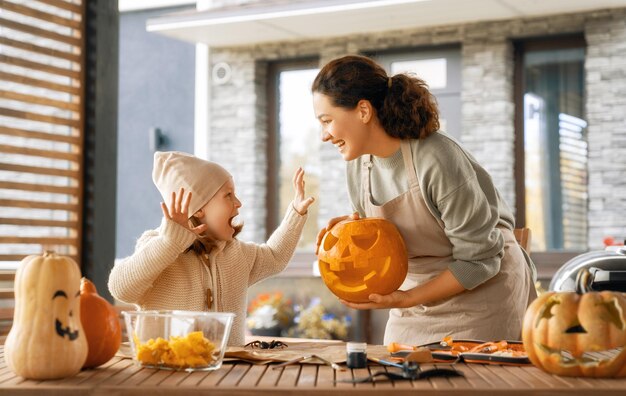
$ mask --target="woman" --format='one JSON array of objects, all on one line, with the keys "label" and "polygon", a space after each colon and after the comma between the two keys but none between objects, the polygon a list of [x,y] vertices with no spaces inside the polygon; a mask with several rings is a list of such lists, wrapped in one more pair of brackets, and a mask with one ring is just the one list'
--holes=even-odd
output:
[{"label": "woman", "polygon": [[381,66],[366,57],[348,56],[329,62],[318,74],[312,87],[315,114],[322,126],[322,141],[334,143],[347,164],[348,192],[356,214],[332,219],[318,235],[318,247],[324,233],[338,222],[350,217],[382,217],[394,223],[404,238],[409,258],[409,274],[399,290],[388,295],[371,294],[369,303],[342,303],[356,309],[391,308],[383,342],[400,342],[416,345],[440,340],[446,336],[485,340],[520,339],[523,314],[536,295],[534,287],[534,265],[516,242],[513,232],[514,220],[512,213],[500,196],[489,175],[454,139],[439,130],[438,112],[435,100],[423,80],[404,74],[389,77]]}]

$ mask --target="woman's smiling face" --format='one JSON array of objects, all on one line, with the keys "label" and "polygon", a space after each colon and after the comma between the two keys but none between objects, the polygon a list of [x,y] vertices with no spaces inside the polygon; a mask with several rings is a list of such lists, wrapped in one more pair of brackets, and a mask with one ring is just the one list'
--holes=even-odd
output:
[{"label": "woman's smiling face", "polygon": [[363,118],[363,114],[358,105],[353,109],[348,109],[336,106],[332,103],[332,99],[328,96],[315,91],[313,94],[313,104],[315,115],[322,127],[321,136],[323,142],[329,141],[336,146],[345,161],[350,161],[366,153],[364,149],[369,136],[369,130],[366,123]]}]

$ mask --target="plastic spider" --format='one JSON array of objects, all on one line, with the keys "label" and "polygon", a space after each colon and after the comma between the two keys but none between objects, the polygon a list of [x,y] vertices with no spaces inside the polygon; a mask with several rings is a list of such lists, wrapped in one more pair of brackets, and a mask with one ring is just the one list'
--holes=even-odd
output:
[{"label": "plastic spider", "polygon": [[249,346],[253,348],[266,349],[283,348],[288,347],[288,344],[282,342],[277,340],[273,340],[269,342],[257,340],[255,340],[245,345],[244,347],[248,347]]}]

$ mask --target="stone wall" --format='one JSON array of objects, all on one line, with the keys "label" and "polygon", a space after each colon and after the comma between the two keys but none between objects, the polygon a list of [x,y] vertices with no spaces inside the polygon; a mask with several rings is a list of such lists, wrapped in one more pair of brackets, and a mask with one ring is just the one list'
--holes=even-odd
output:
[{"label": "stone wall", "polygon": [[[226,62],[232,66],[233,78],[229,83],[212,89],[210,122],[211,126],[211,157],[236,172],[237,184],[244,205],[242,212],[249,223],[241,238],[259,241],[264,239],[266,183],[266,94],[264,86],[267,61],[318,56],[321,65],[336,57],[351,53],[382,51],[395,48],[420,47],[462,44],[462,123],[461,140],[493,176],[495,183],[510,206],[515,207],[514,156],[513,39],[558,35],[584,32],[588,42],[586,67],[587,73],[587,107],[589,127],[589,175],[590,179],[589,248],[600,248],[603,235],[626,236],[626,185],[623,181],[626,158],[618,152],[626,140],[626,124],[623,110],[626,99],[626,32],[625,23],[626,9],[525,19],[498,21],[390,32],[374,35],[357,35],[332,39],[260,45],[239,48],[211,49],[211,64]],[[317,203],[320,207],[320,227],[328,218],[349,212],[345,186],[344,163],[331,145],[323,145],[322,155],[327,174]],[[229,2],[220,1],[220,7]]]},{"label": "stone wall", "polygon": [[607,235],[626,238],[626,12],[621,10],[600,15],[586,23],[586,37],[588,45],[585,64],[587,97],[586,102],[588,129],[589,159],[588,165],[589,175],[589,190],[588,235],[590,248],[599,248],[602,240]]}]

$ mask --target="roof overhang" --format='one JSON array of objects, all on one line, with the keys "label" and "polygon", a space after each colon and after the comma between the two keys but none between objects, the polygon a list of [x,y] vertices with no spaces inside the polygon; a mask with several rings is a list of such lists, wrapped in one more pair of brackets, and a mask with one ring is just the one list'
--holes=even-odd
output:
[{"label": "roof overhang", "polygon": [[390,0],[325,0],[309,1],[296,0],[292,1],[266,1],[244,6],[192,11],[170,14],[148,20],[147,31],[162,33],[173,38],[196,43],[204,43],[212,47],[231,47],[276,42],[322,39],[363,33],[372,34],[391,30],[410,29],[493,20],[500,20],[579,12],[611,8],[626,7],[626,0]]}]

